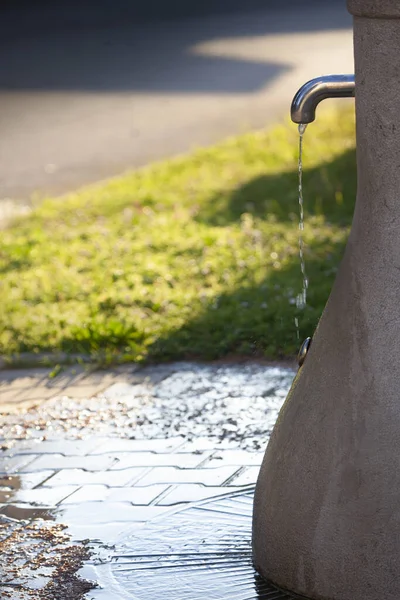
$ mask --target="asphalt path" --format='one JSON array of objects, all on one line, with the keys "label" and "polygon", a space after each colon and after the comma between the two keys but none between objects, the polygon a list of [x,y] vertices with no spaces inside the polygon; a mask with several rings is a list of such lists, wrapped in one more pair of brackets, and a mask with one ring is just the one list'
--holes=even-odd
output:
[{"label": "asphalt path", "polygon": [[291,98],[300,85],[312,77],[328,73],[353,71],[351,20],[342,1],[318,2],[309,1],[248,5],[251,8],[167,18],[133,18],[129,12],[110,13],[107,6],[97,12],[83,7],[56,9],[50,4],[35,12],[28,5],[18,13],[6,12],[0,23],[0,200],[25,203],[48,194],[61,194],[84,184],[100,180],[158,159],[179,154],[246,130],[262,127],[287,116]]}]

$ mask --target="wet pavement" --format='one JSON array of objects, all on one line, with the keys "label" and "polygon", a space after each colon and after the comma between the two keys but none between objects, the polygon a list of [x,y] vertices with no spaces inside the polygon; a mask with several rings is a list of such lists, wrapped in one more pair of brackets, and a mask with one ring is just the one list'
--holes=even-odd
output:
[{"label": "wet pavement", "polygon": [[[196,544],[196,536],[173,524],[172,518],[187,522],[188,512],[224,498],[235,506],[243,502],[249,506],[267,440],[294,375],[292,369],[254,364],[232,365],[201,365],[182,363],[140,369],[126,368],[110,375],[105,386],[98,380],[96,385],[103,390],[92,395],[77,392],[61,394],[53,381],[54,394],[42,403],[35,402],[27,408],[2,416],[0,494],[0,539],[6,539],[15,556],[21,556],[16,588],[11,577],[0,576],[0,597],[16,599],[33,598],[136,598],[143,600],[151,597],[135,567],[145,559],[126,559],[126,554],[134,556],[153,553],[160,525],[181,531],[176,540],[178,554],[182,542]],[[50,541],[41,549],[29,532],[32,527],[49,531]],[[246,532],[242,537],[247,550],[248,569],[251,512],[247,511]],[[187,597],[215,599],[225,597],[206,589]],[[177,588],[173,594],[166,579],[164,597],[186,598]],[[57,570],[57,559],[69,567],[63,580]],[[254,596],[247,594],[242,598],[263,598],[249,574]],[[231,530],[240,515],[231,508],[232,517],[227,522]],[[203,531],[214,529],[204,510]],[[96,581],[99,585],[88,593],[86,580]],[[163,580],[158,577],[158,593],[163,590]],[[167,555],[173,553],[173,544],[168,544]],[[120,573],[121,555],[126,566]],[[25,393],[27,401],[31,389],[28,385]],[[34,578],[32,565],[39,565]],[[71,560],[62,561],[63,551]],[[38,553],[44,563],[35,562]],[[14,529],[20,532],[12,539]]]},{"label": "wet pavement", "polygon": [[253,489],[239,492],[230,493],[188,507],[154,520],[141,529],[132,531],[120,541],[110,560],[93,568],[98,581],[106,583],[103,588],[98,588],[94,597],[99,599],[118,600],[133,598],[152,600],[161,596],[174,600],[294,600],[294,596],[263,580],[252,567],[251,540]]},{"label": "wet pavement", "polygon": [[3,600],[37,598],[52,600],[60,598],[79,598],[93,588],[93,584],[78,576],[77,572],[85,561],[89,560],[90,552],[87,543],[76,544],[72,542],[63,525],[37,519],[28,521],[13,519],[2,516],[0,520],[0,544],[1,562],[0,571],[1,575],[0,596]]}]

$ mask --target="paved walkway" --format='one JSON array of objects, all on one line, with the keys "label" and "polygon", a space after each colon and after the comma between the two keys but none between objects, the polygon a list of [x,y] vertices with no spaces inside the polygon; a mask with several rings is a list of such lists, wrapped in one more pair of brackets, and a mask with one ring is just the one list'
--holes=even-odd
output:
[{"label": "paved walkway", "polygon": [[0,370],[0,408],[3,414],[34,406],[52,398],[63,396],[74,398],[91,398],[105,390],[118,381],[127,382],[134,381],[134,368],[120,368],[104,371],[91,371],[88,367],[66,367],[59,372],[54,369],[47,368],[7,369]]},{"label": "paved walkway", "polygon": [[[246,490],[254,486],[268,437],[293,376],[293,370],[252,364],[237,366],[210,366],[182,363],[141,369],[125,368],[103,373],[74,372],[70,369],[49,380],[46,371],[3,372],[0,399],[9,410],[2,418],[0,481],[0,541],[8,539],[6,549],[17,571],[0,573],[0,596],[6,598],[112,598],[107,579],[102,581],[106,588],[93,590],[86,597],[87,586],[75,574],[81,562],[87,560],[82,575],[101,581],[105,571],[98,566],[111,561],[114,549],[129,532],[160,516],[182,507],[231,492]],[[42,545],[37,550],[31,533],[39,531]],[[60,577],[60,563],[69,563],[69,572]],[[65,595],[74,583],[75,596]],[[59,523],[67,526],[60,539]]]}]

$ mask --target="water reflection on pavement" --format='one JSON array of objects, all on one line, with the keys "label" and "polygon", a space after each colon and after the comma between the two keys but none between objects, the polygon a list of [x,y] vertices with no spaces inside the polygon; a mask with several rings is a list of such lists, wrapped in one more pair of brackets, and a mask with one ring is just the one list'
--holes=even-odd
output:
[{"label": "water reflection on pavement", "polygon": [[[221,497],[230,498],[232,516],[226,522],[229,528],[220,535],[236,535],[232,528],[242,518],[235,511],[239,504],[247,506],[246,529],[242,536],[248,552],[244,568],[249,569],[249,531],[251,495],[267,440],[294,375],[291,369],[254,364],[232,365],[198,365],[190,362],[144,368],[93,398],[56,397],[25,412],[2,417],[0,493],[0,539],[7,540],[7,548],[22,559],[17,559],[18,574],[12,579],[1,573],[0,596],[15,600],[38,596],[38,588],[43,598],[68,598],[65,577],[75,586],[74,598],[121,598],[149,598],[140,584],[134,593],[127,583],[139,580],[125,574],[131,569],[129,560],[125,570],[114,572],[114,565],[126,559],[127,546],[131,554],[143,552],[143,539],[147,540],[150,552],[160,534],[158,522],[173,528],[169,515],[183,515],[187,511]],[[213,530],[213,520],[207,520],[214,510],[202,512],[202,531]],[[104,586],[85,595],[89,585],[83,578],[99,580]],[[58,569],[62,555],[69,569],[61,582]],[[60,525],[66,527],[62,544],[55,543]],[[43,548],[32,537],[32,526],[42,541],[49,536]],[[194,529],[191,536],[184,534],[187,544],[197,545]],[[252,574],[252,590],[261,587]],[[197,598],[212,598],[198,590]],[[85,567],[78,578],[76,573],[83,562]],[[185,598],[178,590],[171,598]],[[13,529],[20,531],[17,537],[12,537]],[[158,577],[159,592],[164,581]],[[42,562],[37,563],[39,552]]]}]

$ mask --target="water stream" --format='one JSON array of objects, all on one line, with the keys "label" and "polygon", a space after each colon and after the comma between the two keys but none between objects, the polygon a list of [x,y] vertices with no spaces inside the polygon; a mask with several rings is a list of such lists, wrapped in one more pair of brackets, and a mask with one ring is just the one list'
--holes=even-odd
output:
[{"label": "water stream", "polygon": [[[303,139],[307,124],[300,124],[298,128],[299,134],[299,147],[298,170],[299,183],[298,186],[299,218],[299,251],[300,265],[302,276],[302,289],[296,298],[296,306],[299,311],[304,309],[307,303],[308,278],[306,273],[306,269],[304,251],[304,240],[303,236],[304,228],[304,211],[303,188],[302,178],[303,168]],[[297,335],[297,339],[300,340],[299,327],[299,320],[297,315],[295,321]]]}]

